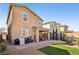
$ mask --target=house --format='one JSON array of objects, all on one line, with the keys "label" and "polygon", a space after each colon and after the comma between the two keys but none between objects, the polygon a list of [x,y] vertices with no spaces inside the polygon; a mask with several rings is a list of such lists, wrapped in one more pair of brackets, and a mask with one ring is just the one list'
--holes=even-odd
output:
[{"label": "house", "polygon": [[2,41],[6,41],[6,39],[7,33],[5,32],[1,33],[0,34],[0,43]]},{"label": "house", "polygon": [[48,31],[52,34],[50,34],[51,39],[58,40],[63,40],[64,36],[64,33],[66,33],[68,29],[68,26],[64,25],[60,25],[62,24],[55,22],[57,21],[50,21],[52,22],[48,22],[44,23],[42,27],[44,28],[51,29]]},{"label": "house", "polygon": [[19,38],[20,42],[20,44],[24,44],[25,40],[25,38],[30,37],[32,37],[30,38],[34,41],[32,42],[38,42],[43,40],[47,40],[50,39],[50,34],[49,29],[45,28],[42,27],[42,24],[43,20],[37,15],[27,7],[22,5],[16,4],[10,3],[12,4],[8,4],[10,5],[9,8],[8,16],[7,20],[8,34],[7,39],[8,37],[7,41],[12,44],[14,44],[16,39]]},{"label": "house", "polygon": [[7,29],[3,28],[0,28],[0,42],[5,41],[6,41],[7,32],[5,30]]}]

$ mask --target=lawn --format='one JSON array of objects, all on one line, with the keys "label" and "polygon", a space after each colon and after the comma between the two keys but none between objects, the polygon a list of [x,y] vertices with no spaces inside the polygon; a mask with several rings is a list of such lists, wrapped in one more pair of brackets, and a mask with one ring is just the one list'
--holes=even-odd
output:
[{"label": "lawn", "polygon": [[68,47],[63,45],[49,45],[51,46],[47,46],[39,49],[39,50],[48,55],[79,55],[79,49],[75,48]]}]

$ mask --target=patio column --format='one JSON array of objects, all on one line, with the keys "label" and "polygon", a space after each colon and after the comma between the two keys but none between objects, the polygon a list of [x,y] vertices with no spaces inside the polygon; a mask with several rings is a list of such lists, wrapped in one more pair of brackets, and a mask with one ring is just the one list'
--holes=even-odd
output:
[{"label": "patio column", "polygon": [[36,42],[39,42],[39,30],[37,28],[36,33]]},{"label": "patio column", "polygon": [[50,40],[50,32],[48,30],[48,40]]},{"label": "patio column", "polygon": [[58,33],[58,38],[60,41],[60,30]]},{"label": "patio column", "polygon": [[58,27],[58,33],[57,31],[58,36],[58,40],[60,40],[60,29]]}]

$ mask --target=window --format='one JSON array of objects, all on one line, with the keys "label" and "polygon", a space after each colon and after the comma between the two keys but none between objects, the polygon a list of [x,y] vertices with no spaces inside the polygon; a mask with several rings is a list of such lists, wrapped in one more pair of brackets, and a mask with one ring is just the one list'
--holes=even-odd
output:
[{"label": "window", "polygon": [[22,12],[22,20],[27,22],[28,21],[28,17],[26,12]]},{"label": "window", "polygon": [[39,26],[42,26],[42,22],[39,22]]},{"label": "window", "polygon": [[42,22],[40,20],[38,23],[37,21],[37,26],[42,27]]},{"label": "window", "polygon": [[23,28],[22,31],[22,36],[25,37],[29,36],[29,29],[25,28]]}]

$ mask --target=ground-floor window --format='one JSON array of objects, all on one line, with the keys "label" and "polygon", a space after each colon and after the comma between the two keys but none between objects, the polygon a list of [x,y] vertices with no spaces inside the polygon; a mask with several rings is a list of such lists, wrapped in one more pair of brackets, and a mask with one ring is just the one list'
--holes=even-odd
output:
[{"label": "ground-floor window", "polygon": [[22,28],[21,33],[22,36],[24,37],[28,37],[29,35],[29,29],[27,28]]}]

